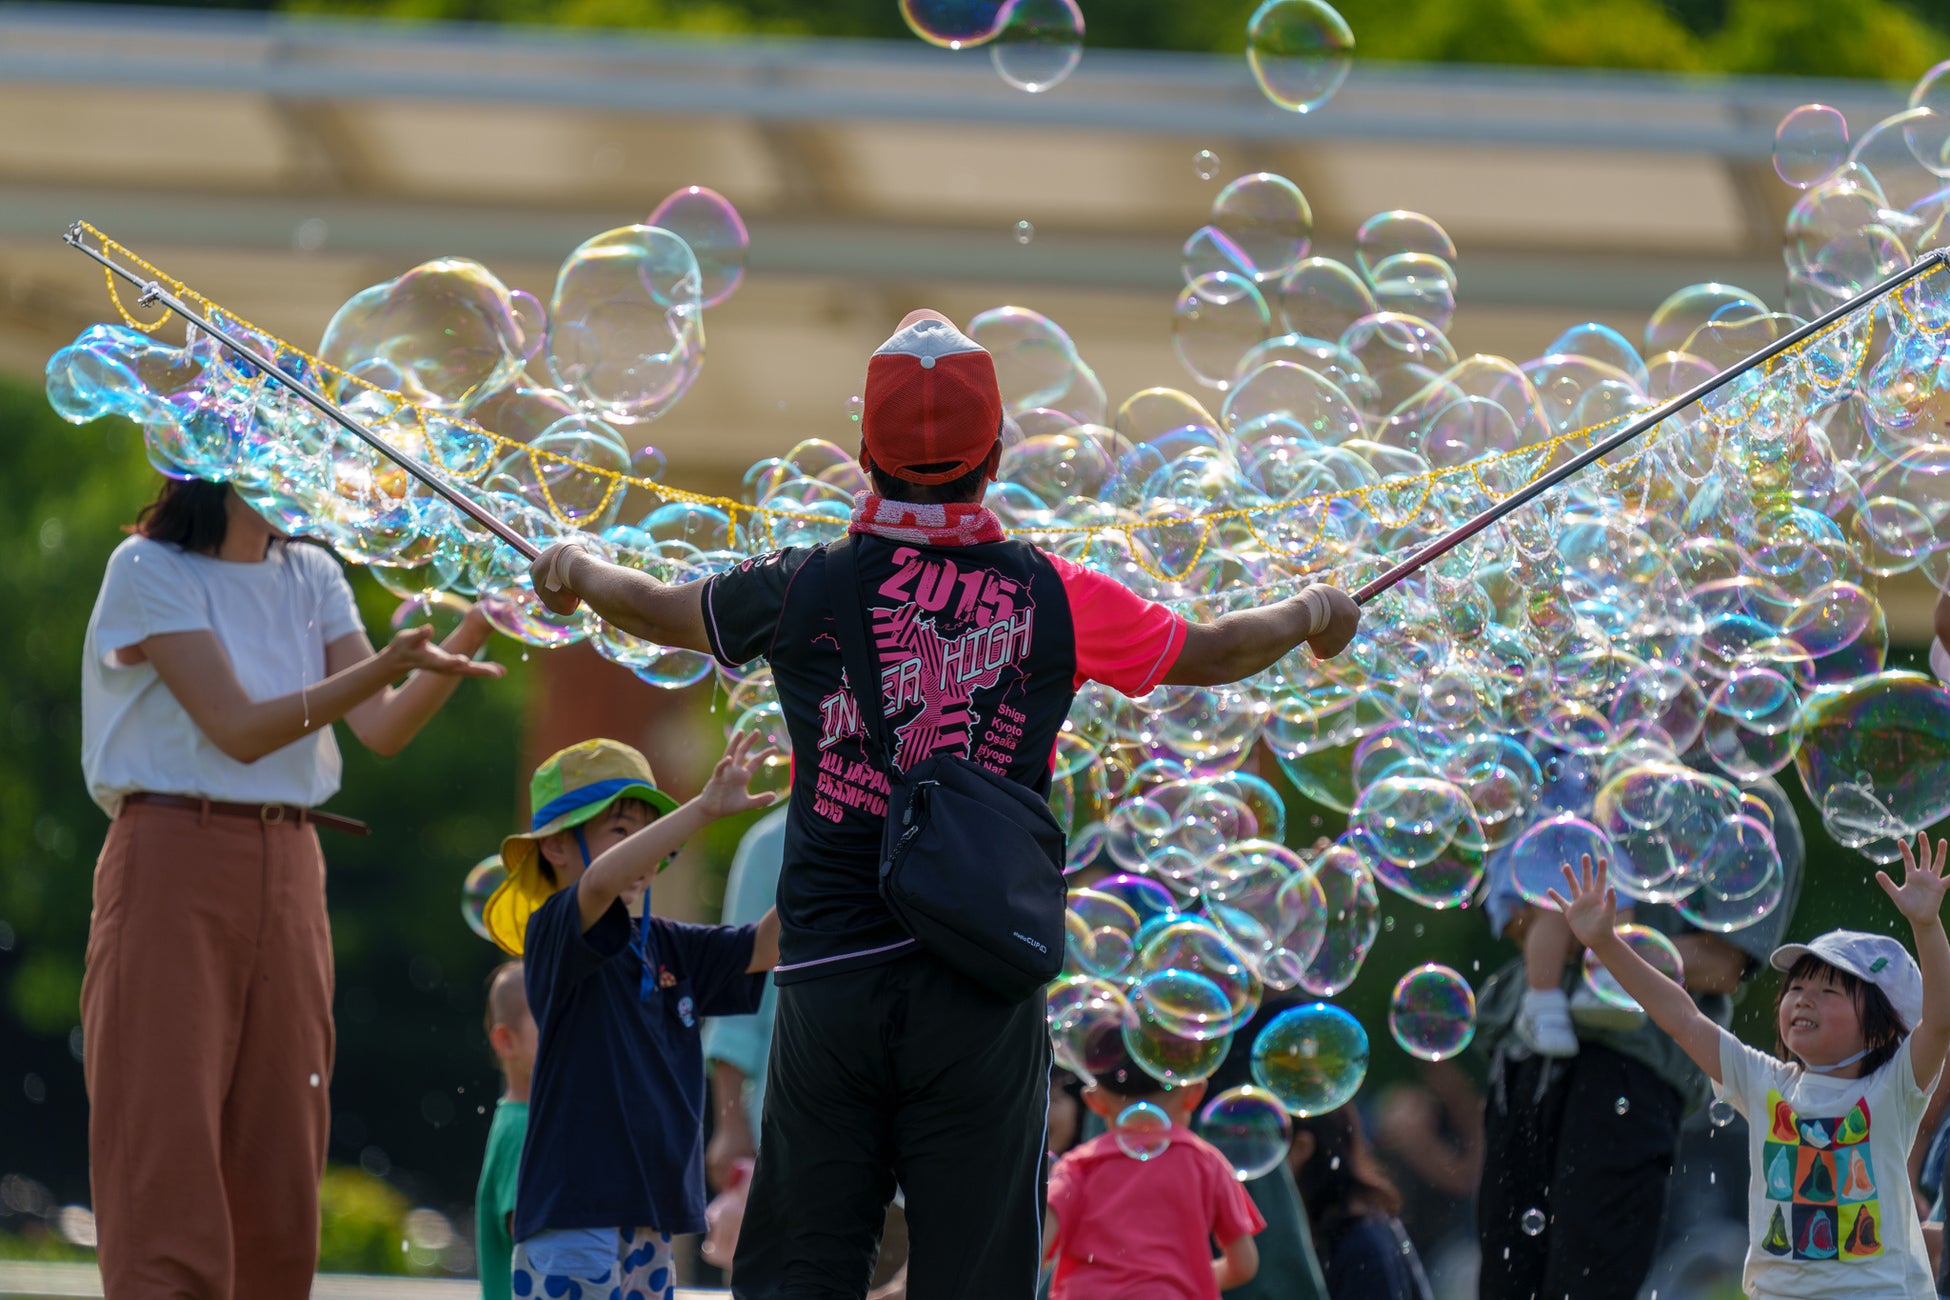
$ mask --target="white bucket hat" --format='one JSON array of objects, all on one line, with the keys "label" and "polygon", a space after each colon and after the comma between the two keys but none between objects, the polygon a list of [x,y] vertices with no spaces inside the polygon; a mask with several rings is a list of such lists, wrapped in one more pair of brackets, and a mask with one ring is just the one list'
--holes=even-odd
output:
[{"label": "white bucket hat", "polygon": [[1769,961],[1775,969],[1786,972],[1803,956],[1811,955],[1880,989],[1888,1000],[1905,1030],[1914,1030],[1921,1018],[1923,1006],[1922,976],[1915,960],[1902,944],[1889,936],[1837,929],[1823,934],[1806,944],[1788,944],[1774,950]]}]

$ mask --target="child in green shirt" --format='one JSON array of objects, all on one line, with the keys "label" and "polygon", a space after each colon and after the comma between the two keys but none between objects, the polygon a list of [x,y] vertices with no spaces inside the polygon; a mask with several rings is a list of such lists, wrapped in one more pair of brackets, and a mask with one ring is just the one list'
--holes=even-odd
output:
[{"label": "child in green shirt", "polygon": [[489,978],[486,1019],[488,1038],[505,1080],[504,1094],[498,1101],[489,1133],[477,1193],[477,1260],[483,1300],[511,1300],[512,1219],[520,1154],[527,1128],[530,1080],[539,1036],[526,999],[522,961],[514,960],[499,965]]}]

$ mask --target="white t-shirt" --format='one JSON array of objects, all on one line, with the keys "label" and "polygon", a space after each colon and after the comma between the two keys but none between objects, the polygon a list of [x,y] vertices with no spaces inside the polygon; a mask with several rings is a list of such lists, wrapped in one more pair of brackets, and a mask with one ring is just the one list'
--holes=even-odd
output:
[{"label": "white t-shirt", "polygon": [[114,651],[155,635],[208,629],[216,634],[245,693],[254,700],[277,698],[324,679],[326,644],[361,627],[348,581],[335,558],[317,546],[273,542],[263,563],[228,562],[134,535],[112,552],[87,632],[82,669],[82,761],[90,795],[113,817],[124,793],[143,791],[201,796],[220,801],[321,804],[338,790],[342,760],[329,726],[251,763],[240,763],[222,753],[196,726],[149,662],[120,666],[109,661]]},{"label": "white t-shirt", "polygon": [[1715,1089],[1747,1119],[1750,1133],[1749,1246],[1743,1277],[1744,1293],[1760,1300],[1810,1300],[1821,1297],[1847,1297],[1851,1300],[1907,1300],[1935,1295],[1906,1163],[1932,1089],[1916,1086],[1908,1040],[1881,1068],[1863,1079],[1833,1079],[1759,1052],[1723,1030],[1720,1057],[1723,1082]]}]

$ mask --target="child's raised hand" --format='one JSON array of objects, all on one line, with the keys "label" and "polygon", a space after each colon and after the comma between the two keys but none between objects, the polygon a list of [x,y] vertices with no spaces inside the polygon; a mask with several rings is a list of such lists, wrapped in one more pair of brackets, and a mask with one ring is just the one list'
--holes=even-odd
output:
[{"label": "child's raised hand", "polygon": [[1562,914],[1576,938],[1589,949],[1613,934],[1616,918],[1616,894],[1608,885],[1608,861],[1600,857],[1595,866],[1589,854],[1582,856],[1580,870],[1576,872],[1567,864],[1561,867],[1568,891],[1561,895],[1556,889],[1548,890],[1548,897]]},{"label": "child's raised hand", "polygon": [[1899,888],[1885,871],[1877,871],[1876,879],[1906,919],[1915,926],[1938,921],[1945,892],[1950,883],[1944,876],[1946,854],[1950,854],[1950,840],[1938,839],[1933,857],[1927,832],[1919,832],[1914,853],[1907,839],[1898,841],[1905,870],[1905,881]]},{"label": "child's raised hand", "polygon": [[747,788],[762,766],[778,754],[774,747],[757,748],[758,733],[746,730],[734,736],[697,799],[701,809],[715,819],[773,805],[781,797],[775,792],[752,793]]}]

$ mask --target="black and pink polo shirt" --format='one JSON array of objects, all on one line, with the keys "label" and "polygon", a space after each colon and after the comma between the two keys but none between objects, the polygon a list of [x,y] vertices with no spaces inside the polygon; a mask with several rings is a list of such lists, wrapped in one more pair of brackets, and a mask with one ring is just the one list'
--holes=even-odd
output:
[{"label": "black and pink polo shirt", "polygon": [[[1077,688],[1092,679],[1133,697],[1159,685],[1184,646],[1185,621],[1111,579],[1015,539],[964,546],[923,546],[860,534],[855,541],[886,713],[901,770],[937,753],[954,753],[1047,795],[1053,748]],[[714,655],[729,667],[764,657],[772,668],[795,756],[779,898],[782,958],[774,977],[783,984],[896,959],[915,943],[878,897],[877,867],[889,789],[887,776],[867,755],[859,710],[845,688],[842,657],[825,591],[825,550],[800,546],[761,556],[708,580],[702,593],[706,628]]]}]

